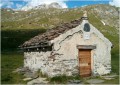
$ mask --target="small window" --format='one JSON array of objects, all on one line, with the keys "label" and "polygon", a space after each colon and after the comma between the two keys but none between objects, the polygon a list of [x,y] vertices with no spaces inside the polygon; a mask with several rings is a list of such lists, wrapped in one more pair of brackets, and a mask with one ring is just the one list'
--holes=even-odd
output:
[{"label": "small window", "polygon": [[90,32],[90,27],[88,23],[87,22],[84,26],[84,31],[86,32]]}]

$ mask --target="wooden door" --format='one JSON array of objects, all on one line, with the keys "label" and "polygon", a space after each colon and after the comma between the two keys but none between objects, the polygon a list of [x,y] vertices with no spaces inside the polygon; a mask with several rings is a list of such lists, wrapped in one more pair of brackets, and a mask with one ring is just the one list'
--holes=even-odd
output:
[{"label": "wooden door", "polygon": [[80,68],[79,69],[81,78],[82,77],[86,77],[91,76],[91,50],[79,50],[79,64]]}]

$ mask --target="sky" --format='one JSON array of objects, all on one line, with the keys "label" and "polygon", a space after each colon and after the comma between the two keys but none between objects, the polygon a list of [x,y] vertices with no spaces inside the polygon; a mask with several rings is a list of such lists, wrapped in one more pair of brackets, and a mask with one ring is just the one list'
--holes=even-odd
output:
[{"label": "sky", "polygon": [[108,4],[118,7],[120,7],[120,0],[0,0],[1,2],[0,3],[0,7],[3,8],[9,8],[16,9],[20,9],[24,7],[32,7],[37,6],[43,4],[49,4],[55,2],[59,3],[63,8],[70,8],[81,7],[94,4]]}]

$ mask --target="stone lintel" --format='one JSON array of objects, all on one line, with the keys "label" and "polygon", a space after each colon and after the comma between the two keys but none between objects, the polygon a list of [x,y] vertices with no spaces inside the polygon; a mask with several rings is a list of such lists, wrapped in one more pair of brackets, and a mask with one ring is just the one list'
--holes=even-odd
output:
[{"label": "stone lintel", "polygon": [[94,45],[77,45],[77,48],[80,49],[96,49],[96,46]]}]

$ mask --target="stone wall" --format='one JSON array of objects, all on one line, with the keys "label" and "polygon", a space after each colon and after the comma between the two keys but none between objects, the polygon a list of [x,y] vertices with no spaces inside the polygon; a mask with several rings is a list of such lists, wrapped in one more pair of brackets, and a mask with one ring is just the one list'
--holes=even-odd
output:
[{"label": "stone wall", "polygon": [[41,52],[40,53],[38,52],[28,52],[24,53],[25,58],[24,63],[24,67],[28,67],[33,71],[37,71],[39,68],[42,72],[42,73],[46,74],[51,77],[54,76],[64,74],[69,76],[73,74],[77,74],[78,73],[78,69],[77,65],[79,65],[75,62],[77,62],[77,59],[60,59],[60,56],[59,55],[55,55],[55,58],[54,56],[50,56],[50,52],[45,52],[47,53],[43,52],[45,53]]},{"label": "stone wall", "polygon": [[[83,20],[82,24],[77,27],[70,30],[51,41],[51,43],[54,43],[53,48],[53,50],[48,52],[26,52],[24,53],[25,59],[24,63],[25,67],[29,67],[30,69],[34,71],[40,69],[41,69],[42,72],[47,74],[52,77],[53,76],[64,74],[67,75],[72,75],[79,74],[79,59],[77,45],[96,45],[96,49],[92,50],[91,53],[91,66],[93,75],[100,74],[98,75],[102,75],[105,74],[110,73],[111,69],[111,46],[112,46],[111,42],[107,39],[94,27],[90,24],[91,29],[90,32],[85,32],[83,31],[83,27],[85,23],[89,23],[86,21],[88,20],[84,21]],[[88,35],[90,37],[86,38],[84,37],[84,35]]]}]

